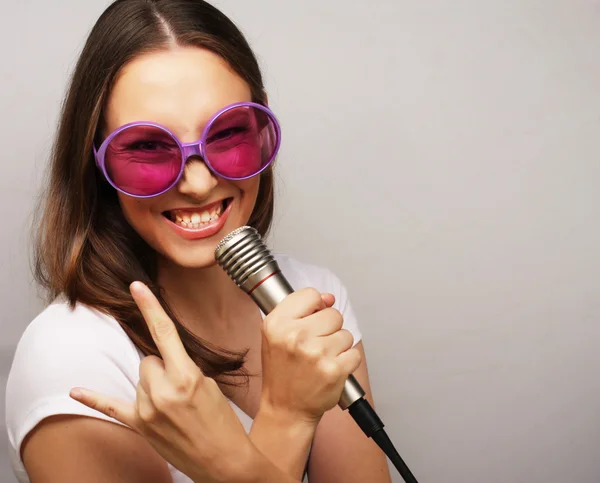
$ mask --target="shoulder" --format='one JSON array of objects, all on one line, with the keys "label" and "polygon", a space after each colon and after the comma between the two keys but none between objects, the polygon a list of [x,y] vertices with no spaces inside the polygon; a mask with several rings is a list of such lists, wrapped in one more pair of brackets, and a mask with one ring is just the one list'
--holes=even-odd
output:
[{"label": "shoulder", "polygon": [[[69,368],[61,365],[65,362],[73,362],[77,360],[80,366],[89,366],[108,358],[112,359],[114,363],[126,366],[129,363],[139,363],[140,358],[133,343],[115,319],[92,308],[79,304],[72,308],[64,301],[58,300],[44,309],[27,327],[23,333],[17,346],[11,369],[11,375],[22,369],[23,365],[41,370],[47,367],[61,368],[65,373]],[[92,356],[105,355],[99,361]]]},{"label": "shoulder", "polygon": [[324,293],[330,293],[334,295],[335,299],[334,307],[342,313],[344,320],[344,328],[350,331],[354,337],[355,345],[361,340],[362,336],[357,318],[351,303],[347,288],[338,275],[333,271],[327,267],[301,260],[290,255],[282,253],[273,253],[283,274],[295,290],[308,287],[312,287]]},{"label": "shoulder", "polygon": [[119,343],[132,345],[123,329],[115,319],[94,309],[78,303],[73,309],[65,300],[57,299],[43,310],[27,327],[23,333],[17,347],[17,353],[33,344],[44,342],[44,346],[56,342],[60,348],[66,346],[75,348],[83,344],[87,346],[92,345],[98,345],[108,340]]},{"label": "shoulder", "polygon": [[323,292],[327,291],[333,293],[345,290],[345,287],[340,279],[332,270],[327,267],[296,258],[290,255],[282,253],[273,253],[284,275],[288,280],[294,289],[298,289],[308,287],[313,287]]},{"label": "shoulder", "polygon": [[78,305],[73,309],[64,301],[55,301],[41,312],[26,328],[16,348],[6,386],[6,424],[12,449],[18,456],[20,445],[26,435],[43,419],[52,415],[69,414],[90,416],[102,419],[109,419],[100,413],[92,410],[70,398],[69,393],[73,387],[81,386],[120,398],[134,400],[140,356],[135,346],[115,319],[83,305]]}]

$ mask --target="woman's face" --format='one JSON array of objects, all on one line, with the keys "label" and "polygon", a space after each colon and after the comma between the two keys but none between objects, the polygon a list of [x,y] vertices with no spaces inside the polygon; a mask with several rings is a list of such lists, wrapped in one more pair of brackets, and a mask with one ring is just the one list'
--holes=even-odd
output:
[{"label": "woman's face", "polygon": [[[184,143],[197,141],[210,118],[222,108],[233,103],[251,101],[251,92],[246,82],[230,69],[227,63],[212,52],[197,48],[178,48],[173,50],[144,54],[126,65],[117,80],[109,97],[105,117],[106,135],[124,124],[137,121],[151,121],[164,125]],[[176,186],[158,197],[142,199],[118,193],[121,207],[128,222],[158,253],[179,265],[187,267],[204,267],[214,264],[214,247],[225,235],[236,228],[247,224],[256,202],[260,176],[241,181],[231,181],[216,177],[198,157],[191,157],[187,162],[184,174]]]}]

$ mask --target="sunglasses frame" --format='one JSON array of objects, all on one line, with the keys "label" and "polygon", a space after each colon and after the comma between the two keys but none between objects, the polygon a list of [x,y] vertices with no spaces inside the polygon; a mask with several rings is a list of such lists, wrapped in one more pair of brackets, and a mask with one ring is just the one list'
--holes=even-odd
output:
[{"label": "sunglasses frame", "polygon": [[[200,156],[205,164],[214,175],[224,179],[236,181],[248,179],[258,175],[270,166],[277,155],[281,144],[281,126],[276,116],[268,107],[252,102],[239,102],[227,106],[220,110],[212,116],[203,129],[201,138],[197,142],[187,143],[181,143],[177,136],[166,127],[158,123],[143,121],[132,122],[119,127],[110,134],[102,143],[97,150],[94,143],[93,149],[96,165],[110,185],[118,191],[128,196],[139,198],[149,198],[159,196],[174,187],[180,180],[184,172],[187,161],[191,156]],[[110,178],[106,170],[105,161],[106,151],[111,141],[124,130],[137,126],[146,126],[160,129],[167,133],[177,144],[181,153],[181,165],[179,173],[173,182],[165,189],[155,194],[145,195],[138,195],[129,193],[118,187]],[[214,122],[223,114],[238,107],[252,107],[263,111],[269,116],[275,126],[276,140],[271,158],[256,173],[243,177],[228,177],[217,171],[211,164],[205,153],[206,138]]]}]

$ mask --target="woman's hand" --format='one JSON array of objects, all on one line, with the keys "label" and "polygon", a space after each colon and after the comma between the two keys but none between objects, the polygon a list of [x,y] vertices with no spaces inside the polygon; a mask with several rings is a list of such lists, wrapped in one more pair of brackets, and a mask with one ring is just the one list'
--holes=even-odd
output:
[{"label": "woman's hand", "polygon": [[340,312],[332,308],[334,297],[330,294],[321,294],[314,289],[302,289],[287,296],[264,320],[262,332],[262,355],[263,377],[260,407],[249,435],[255,446],[284,472],[297,480],[301,480],[317,426],[323,414],[337,404],[347,377],[357,369],[361,362],[360,352],[353,348],[353,335],[342,328],[343,320]]},{"label": "woman's hand", "polygon": [[220,481],[248,481],[238,476],[246,471],[258,453],[230,405],[213,379],[205,377],[186,352],[174,325],[150,290],[141,282],[134,282],[130,288],[133,296],[145,319],[162,358],[151,356],[145,357],[140,364],[140,376],[135,403],[123,401],[87,390],[77,388],[72,390],[71,395],[74,399],[123,423],[144,436],[162,457],[195,481],[207,482]]},{"label": "woman's hand", "polygon": [[346,379],[360,366],[361,356],[358,350],[352,348],[354,340],[350,332],[342,328],[343,320],[341,313],[332,307],[335,298],[330,294],[321,294],[316,289],[306,288],[290,294],[271,312],[266,316],[263,325],[262,356],[263,376],[261,402],[261,409],[288,415],[290,419],[316,424],[324,413],[338,404]]}]

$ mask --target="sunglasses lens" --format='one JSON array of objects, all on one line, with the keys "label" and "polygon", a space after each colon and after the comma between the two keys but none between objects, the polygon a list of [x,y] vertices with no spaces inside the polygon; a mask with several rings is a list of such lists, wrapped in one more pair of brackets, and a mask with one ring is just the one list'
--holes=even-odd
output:
[{"label": "sunglasses lens", "polygon": [[164,130],[151,126],[141,125],[126,128],[114,137],[108,145],[105,155],[105,166],[109,178],[117,187],[127,193],[137,196],[149,196],[157,194],[169,188],[177,178],[181,170],[182,156],[180,148],[174,138]]},{"label": "sunglasses lens", "polygon": [[211,123],[205,139],[205,151],[207,160],[215,171],[227,178],[239,179],[249,177],[258,173],[274,159],[278,145],[278,132],[275,119],[268,113],[258,108],[250,106],[238,106],[221,114]]}]

